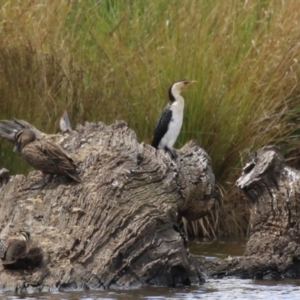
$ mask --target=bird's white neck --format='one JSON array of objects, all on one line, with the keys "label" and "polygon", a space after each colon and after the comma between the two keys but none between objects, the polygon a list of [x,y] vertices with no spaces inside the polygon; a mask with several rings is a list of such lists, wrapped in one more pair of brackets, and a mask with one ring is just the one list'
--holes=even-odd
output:
[{"label": "bird's white neck", "polygon": [[174,94],[175,101],[171,104],[174,105],[175,105],[183,108],[184,106],[184,99],[179,93],[175,94],[174,92],[173,96]]}]

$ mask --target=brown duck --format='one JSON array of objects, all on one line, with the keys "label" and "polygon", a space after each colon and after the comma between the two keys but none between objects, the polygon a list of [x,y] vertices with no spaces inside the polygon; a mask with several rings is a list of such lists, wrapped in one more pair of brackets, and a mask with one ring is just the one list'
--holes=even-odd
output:
[{"label": "brown duck", "polygon": [[41,264],[43,257],[43,253],[42,249],[33,243],[30,238],[30,233],[27,231],[22,231],[21,234],[22,239],[10,239],[6,241],[1,240],[0,242],[1,254],[1,258],[4,268],[15,269],[28,269],[33,268]]},{"label": "brown duck", "polygon": [[[43,173],[42,185],[38,185],[38,188],[42,187],[47,183],[45,179],[46,175],[50,173],[51,179],[53,175],[63,175],[68,177],[79,183],[83,182],[82,181],[76,169],[78,166],[70,156],[58,145],[50,141],[46,140],[38,140],[34,131],[29,129],[25,129],[17,132],[15,136],[15,144],[14,151],[18,151],[25,160],[33,167]],[[33,187],[37,189],[37,186]]]}]

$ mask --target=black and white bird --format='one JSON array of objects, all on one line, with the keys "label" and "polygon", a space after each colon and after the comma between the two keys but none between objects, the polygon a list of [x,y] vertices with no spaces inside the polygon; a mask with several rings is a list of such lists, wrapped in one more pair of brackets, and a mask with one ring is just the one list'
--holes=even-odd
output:
[{"label": "black and white bird", "polygon": [[165,151],[169,152],[172,158],[175,159],[177,158],[177,154],[172,148],[180,132],[182,126],[184,109],[184,99],[181,95],[181,93],[187,86],[196,82],[193,80],[191,81],[183,79],[175,82],[170,86],[169,91],[169,99],[170,101],[164,109],[161,114],[157,121],[154,131],[153,139],[151,145],[157,149],[165,149]]}]

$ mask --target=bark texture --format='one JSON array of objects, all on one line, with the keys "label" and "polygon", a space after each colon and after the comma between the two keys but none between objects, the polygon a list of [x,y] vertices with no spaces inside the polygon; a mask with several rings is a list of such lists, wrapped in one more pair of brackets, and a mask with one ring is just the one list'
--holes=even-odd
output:
[{"label": "bark texture", "polygon": [[251,228],[250,237],[247,243],[245,253],[243,257],[229,259],[224,261],[220,260],[205,263],[211,275],[233,275],[245,278],[263,278],[296,277],[300,277],[300,172],[286,165],[285,161],[278,148],[273,146],[267,146],[250,155],[249,160],[237,182],[238,187],[242,190],[249,199],[251,212]]},{"label": "bark texture", "polygon": [[136,134],[124,122],[120,121],[110,126],[106,126],[102,123],[87,123],[83,126],[77,126],[77,130],[69,135],[53,135],[47,137],[63,146],[80,166],[83,184],[74,184],[59,177],[41,190],[22,190],[40,177],[40,172],[34,171],[27,176],[21,175],[11,176],[9,182],[0,188],[0,223],[3,229],[9,223],[11,235],[20,229],[29,230],[33,239],[43,248],[45,256],[43,266],[28,274],[21,271],[6,271],[0,268],[0,282],[3,288],[23,288],[32,287],[48,289],[55,287],[60,289],[77,288],[98,288],[102,287],[144,285],[148,284],[167,285],[187,284],[201,282],[202,278],[200,267],[193,264],[194,259],[189,253],[186,242],[177,225],[178,216],[182,215],[189,220],[194,220],[207,214],[214,203],[214,177],[208,155],[196,142],[190,142],[178,151],[178,158],[175,162],[162,150],[157,151],[149,145],[137,142]]}]

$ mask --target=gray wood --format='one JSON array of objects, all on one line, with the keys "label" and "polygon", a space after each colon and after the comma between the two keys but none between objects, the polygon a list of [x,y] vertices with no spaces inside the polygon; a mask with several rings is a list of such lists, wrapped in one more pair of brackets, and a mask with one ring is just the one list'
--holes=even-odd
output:
[{"label": "gray wood", "polygon": [[162,149],[158,151],[149,145],[137,141],[136,134],[121,120],[110,126],[106,126],[102,123],[87,123],[83,126],[79,125],[72,135],[53,135],[44,137],[58,143],[67,150],[80,167],[83,184],[78,184],[59,178],[40,190],[21,190],[40,176],[38,171],[30,172],[28,176],[20,175],[12,176],[10,181],[0,189],[0,224],[2,228],[9,222],[15,226],[10,230],[28,229],[44,251],[44,265],[30,274],[7,272],[0,268],[0,283],[8,289],[23,286],[47,289],[92,288],[123,286],[127,287],[152,284],[173,286],[180,284],[199,283],[203,279],[200,266],[195,265],[182,234],[178,231],[177,220],[180,214],[190,221],[205,216],[214,204],[215,184],[209,156],[193,140],[178,151],[179,157],[175,163]]},{"label": "gray wood", "polygon": [[267,146],[251,154],[242,174],[238,180],[237,185],[244,193],[249,200],[250,214],[251,212],[250,223],[251,229],[244,256],[240,257],[231,258],[224,260],[217,259],[213,261],[198,260],[198,264],[202,264],[211,276],[238,276],[244,278],[265,278],[300,277],[300,171],[288,166],[285,161],[278,148],[273,146]]}]

